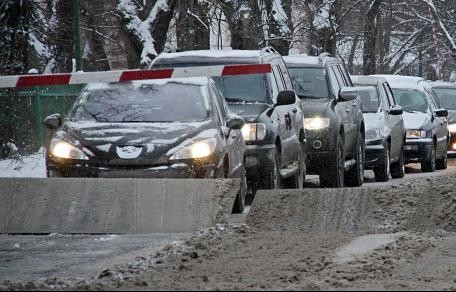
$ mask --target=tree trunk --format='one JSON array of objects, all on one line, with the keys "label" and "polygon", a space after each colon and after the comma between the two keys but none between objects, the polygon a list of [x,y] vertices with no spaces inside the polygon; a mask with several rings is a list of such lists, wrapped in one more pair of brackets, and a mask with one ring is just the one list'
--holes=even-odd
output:
[{"label": "tree trunk", "polygon": [[208,13],[207,8],[208,10],[207,4],[204,4],[197,0],[188,0],[184,1],[179,1],[178,9],[179,13],[176,24],[177,32],[177,44],[179,49],[186,50],[201,50],[210,48],[210,27],[209,22],[206,16]]},{"label": "tree trunk", "polygon": [[377,62],[376,61],[376,44],[378,36],[378,29],[379,31],[378,22],[380,11],[380,7],[382,3],[382,0],[371,0],[367,15],[365,27],[365,40],[363,58],[363,74],[366,75],[375,74]]}]

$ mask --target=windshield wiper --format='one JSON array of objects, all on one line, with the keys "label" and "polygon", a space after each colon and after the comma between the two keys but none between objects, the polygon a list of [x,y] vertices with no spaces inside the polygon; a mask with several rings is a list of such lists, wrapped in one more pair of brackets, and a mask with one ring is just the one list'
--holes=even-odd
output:
[{"label": "windshield wiper", "polygon": [[237,103],[242,103],[247,102],[243,99],[235,98],[226,98],[224,99],[228,102]]},{"label": "windshield wiper", "polygon": [[299,95],[297,96],[301,99],[323,99],[323,97],[319,97],[306,95]]}]

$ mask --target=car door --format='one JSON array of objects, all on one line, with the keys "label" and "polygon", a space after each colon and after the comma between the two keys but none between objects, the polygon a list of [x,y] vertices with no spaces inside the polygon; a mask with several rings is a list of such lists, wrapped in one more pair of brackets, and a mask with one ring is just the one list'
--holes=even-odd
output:
[{"label": "car door", "polygon": [[386,112],[385,111],[388,126],[391,130],[391,158],[395,161],[400,158],[401,153],[403,145],[404,133],[404,127],[402,115],[392,115],[388,113],[396,104],[393,94],[387,82],[382,82],[379,87],[383,94],[386,101],[385,105],[387,105]]},{"label": "car door", "polygon": [[[345,150],[346,154],[352,154],[355,143],[356,138],[353,132],[353,120],[352,116],[354,109],[350,101],[338,101],[336,106],[336,110],[341,119],[344,126],[345,134]],[[332,80],[333,93],[337,100],[341,88],[345,86],[344,80],[337,66],[334,64],[329,66],[329,75]]]},{"label": "car door", "polygon": [[223,95],[216,85],[212,83],[211,88],[212,93],[214,96],[215,106],[219,117],[221,134],[226,143],[225,149],[227,156],[228,154],[230,168],[229,173],[229,177],[233,177],[239,178],[241,173],[244,159],[244,155],[245,143],[242,137],[242,134],[240,130],[229,130],[227,127],[227,121],[230,117],[231,113]]},{"label": "car door", "polygon": [[[281,155],[281,162],[282,166],[287,166],[295,161],[297,156],[296,145],[296,141],[294,141],[294,127],[292,117],[294,105],[287,105],[283,106],[276,107],[275,111],[280,119],[279,126],[279,135],[280,137],[282,150]],[[278,62],[274,61],[272,64],[273,70],[273,75],[278,88],[279,92],[286,90],[286,86],[283,77],[283,73],[282,73]],[[275,97],[274,103],[278,102],[277,101],[277,97]]]}]

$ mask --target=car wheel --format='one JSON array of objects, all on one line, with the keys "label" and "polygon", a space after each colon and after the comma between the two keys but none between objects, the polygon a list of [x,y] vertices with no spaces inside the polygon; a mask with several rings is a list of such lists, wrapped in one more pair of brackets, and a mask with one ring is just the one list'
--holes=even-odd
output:
[{"label": "car wheel", "polygon": [[435,143],[433,143],[430,156],[429,159],[423,162],[421,168],[422,168],[422,172],[431,173],[436,171],[436,148]]},{"label": "car wheel", "polygon": [[303,189],[306,173],[306,162],[304,156],[304,146],[301,146],[301,150],[298,154],[298,173],[296,174],[292,177],[285,180],[284,179],[284,183],[283,183],[286,188],[295,189]]},{"label": "car wheel", "polygon": [[382,165],[374,170],[376,183],[377,182],[385,182],[389,181],[390,177],[391,170],[390,165],[391,160],[389,143],[386,143],[383,157],[384,159]]},{"label": "car wheel", "polygon": [[270,170],[261,178],[260,185],[260,189],[280,189],[281,184],[280,169],[280,159],[278,151],[276,149],[274,156],[273,164]]},{"label": "car wheel", "polygon": [[344,141],[342,137],[343,136],[339,136],[337,142],[337,148],[336,155],[334,163],[327,166],[320,171],[320,186],[326,188],[341,188],[344,186],[345,164]]},{"label": "car wheel", "polygon": [[232,213],[238,214],[243,213],[246,203],[247,186],[247,182],[245,170],[244,165],[241,170],[241,175],[240,179],[241,181],[240,185],[240,189],[237,195],[233,208]]},{"label": "car wheel", "polygon": [[437,161],[436,169],[437,168],[439,170],[444,170],[448,168],[448,152],[445,150],[444,154],[442,159]]},{"label": "car wheel", "polygon": [[393,179],[400,179],[405,177],[405,152],[402,148],[399,161],[391,165],[391,174]]},{"label": "car wheel", "polygon": [[359,187],[363,185],[364,181],[364,167],[365,153],[365,149],[364,140],[360,132],[358,138],[358,142],[356,146],[355,156],[356,162],[355,166],[350,169],[347,173],[345,177],[346,186],[353,187]]}]

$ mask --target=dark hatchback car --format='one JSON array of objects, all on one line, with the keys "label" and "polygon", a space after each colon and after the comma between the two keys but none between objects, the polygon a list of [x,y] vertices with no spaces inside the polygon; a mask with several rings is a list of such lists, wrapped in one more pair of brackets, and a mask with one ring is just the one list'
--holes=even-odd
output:
[{"label": "dark hatchback car", "polygon": [[239,50],[225,51],[192,51],[177,53],[164,53],[154,60],[151,68],[192,67],[237,64],[270,64],[272,68],[272,73],[215,77],[215,81],[223,93],[229,106],[232,111],[245,119],[247,123],[242,130],[247,147],[246,154],[246,163],[248,179],[253,195],[257,189],[275,189],[284,185],[289,188],[302,188],[306,172],[305,153],[305,136],[301,106],[295,93],[286,67],[281,55],[271,48],[266,48],[262,50],[244,51]]},{"label": "dark hatchback car", "polygon": [[236,201],[234,212],[242,212],[245,200],[246,186],[244,163],[245,146],[241,131],[245,120],[231,113],[227,106],[222,94],[211,78],[186,78],[111,84],[90,84],[83,91],[63,123],[58,113],[46,119],[45,123],[48,128],[57,130],[47,149],[47,172],[49,177],[153,178],[241,178],[241,190]]},{"label": "dark hatchback car", "polygon": [[442,106],[449,112],[448,119],[448,128],[451,135],[448,151],[448,155],[452,157],[456,157],[456,84],[452,83],[444,82],[434,82],[430,84],[435,94],[439,100]]},{"label": "dark hatchback car", "polygon": [[405,149],[406,159],[406,163],[421,163],[422,172],[433,172],[437,169],[446,169],[448,155],[447,151],[449,139],[448,123],[447,122],[448,111],[442,108],[440,103],[433,93],[428,83],[424,81],[410,82],[402,80],[400,76],[396,76],[389,82],[397,102],[402,106],[404,111],[403,115],[406,131],[406,144]]},{"label": "dark hatchback car", "polygon": [[381,77],[363,76],[351,76],[355,86],[360,87],[359,92],[361,97],[366,129],[366,158],[365,169],[374,170],[376,182],[385,182],[391,178],[403,178],[405,175],[405,152],[404,148],[406,137],[404,123],[402,115],[403,111],[402,107],[397,104],[392,91],[386,79]]},{"label": "dark hatchback car", "polygon": [[318,57],[304,56],[292,56],[284,58],[292,78],[295,90],[301,101],[305,117],[305,126],[307,142],[308,173],[320,175],[320,186],[327,187],[361,186],[364,181],[365,135],[364,120],[359,96],[341,60],[337,58],[333,58],[325,53]]}]

